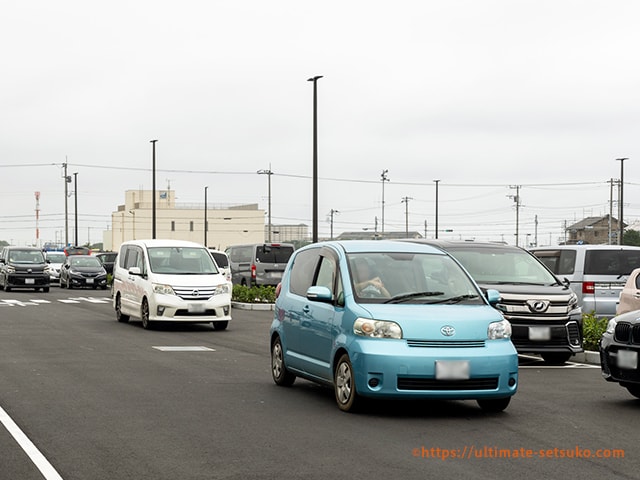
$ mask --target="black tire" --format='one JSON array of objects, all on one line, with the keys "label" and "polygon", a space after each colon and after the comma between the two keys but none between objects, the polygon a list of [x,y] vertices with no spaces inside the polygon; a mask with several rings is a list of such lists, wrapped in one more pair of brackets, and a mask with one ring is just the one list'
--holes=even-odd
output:
[{"label": "black tire", "polygon": [[271,350],[271,367],[272,377],[275,383],[280,386],[291,386],[295,381],[296,377],[294,374],[287,370],[284,360],[284,354],[280,338],[276,337],[272,343]]},{"label": "black tire", "polygon": [[638,385],[626,384],[625,386],[629,393],[635,397],[640,399],[640,385]]},{"label": "black tire", "polygon": [[148,302],[146,298],[143,298],[141,306],[140,318],[141,318],[143,328],[148,330],[153,328],[153,322],[149,320],[149,315],[150,315]]},{"label": "black tire", "polygon": [[545,353],[541,354],[541,355],[545,362],[551,365],[562,365],[568,361],[573,354],[566,352],[551,352],[549,353]]},{"label": "black tire", "polygon": [[4,289],[6,292],[10,292],[11,291],[11,287],[7,286],[5,286]]},{"label": "black tire", "polygon": [[50,291],[50,287],[43,287],[43,291],[44,293],[48,293]]},{"label": "black tire", "polygon": [[227,329],[229,321],[213,321],[212,324],[213,329],[217,331],[222,331],[226,329]]},{"label": "black tire", "polygon": [[115,307],[117,321],[122,323],[126,323],[129,321],[130,317],[129,315],[126,315],[122,313],[121,308],[121,298],[119,293],[116,298],[116,302]]},{"label": "black tire", "polygon": [[337,362],[334,373],[334,389],[336,401],[340,410],[347,412],[352,412],[356,410],[360,403],[360,399],[356,390],[353,368],[348,355],[344,353]]},{"label": "black tire", "polygon": [[503,397],[505,398],[489,399],[478,399],[476,400],[478,404],[482,410],[488,413],[497,413],[501,412],[506,409],[510,402],[511,397]]}]

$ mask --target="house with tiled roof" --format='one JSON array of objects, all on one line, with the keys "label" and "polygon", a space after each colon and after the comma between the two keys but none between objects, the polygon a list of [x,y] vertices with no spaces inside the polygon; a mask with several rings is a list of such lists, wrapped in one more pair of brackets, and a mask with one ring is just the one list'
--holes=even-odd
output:
[{"label": "house with tiled roof", "polygon": [[[566,244],[618,244],[617,240],[619,232],[619,224],[617,219],[608,215],[597,217],[588,217],[566,228],[567,238]],[[623,227],[627,226],[625,223]]]}]

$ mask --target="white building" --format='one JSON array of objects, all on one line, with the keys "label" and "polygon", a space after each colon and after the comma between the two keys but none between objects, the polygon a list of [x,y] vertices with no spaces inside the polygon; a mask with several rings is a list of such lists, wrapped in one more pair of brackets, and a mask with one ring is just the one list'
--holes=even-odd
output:
[{"label": "white building", "polygon": [[[206,241],[208,247],[224,250],[229,245],[248,243],[260,243],[265,241],[265,211],[258,209],[258,204],[232,205],[217,205],[207,204],[206,209],[207,224]],[[205,243],[205,204],[175,204],[175,190],[156,190],[156,239],[177,239]],[[123,242],[128,240],[152,238],[153,203],[151,190],[127,190],[125,194],[125,204],[118,206],[117,211],[112,212],[111,218],[112,228],[104,233],[103,249],[116,251]]]}]

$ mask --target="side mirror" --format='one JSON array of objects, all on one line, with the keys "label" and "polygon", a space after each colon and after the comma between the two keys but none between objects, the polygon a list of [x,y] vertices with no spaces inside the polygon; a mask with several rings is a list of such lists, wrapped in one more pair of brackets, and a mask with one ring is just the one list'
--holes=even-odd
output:
[{"label": "side mirror", "polygon": [[486,293],[486,297],[490,305],[494,306],[500,301],[501,297],[499,291],[494,289],[487,289]]},{"label": "side mirror", "polygon": [[306,297],[308,300],[329,303],[333,302],[333,297],[331,292],[329,288],[324,286],[313,286],[308,289],[306,293]]},{"label": "side mirror", "polygon": [[132,275],[141,276],[141,271],[139,267],[131,267],[128,271],[129,274]]}]

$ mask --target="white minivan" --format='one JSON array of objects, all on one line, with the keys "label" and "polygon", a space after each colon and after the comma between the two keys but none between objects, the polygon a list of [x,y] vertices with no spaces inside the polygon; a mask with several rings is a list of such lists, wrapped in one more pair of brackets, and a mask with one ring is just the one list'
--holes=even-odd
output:
[{"label": "white minivan", "polygon": [[130,318],[140,319],[145,330],[152,327],[155,322],[201,323],[210,322],[215,330],[225,330],[231,318],[231,286],[214,262],[206,247],[200,244],[186,241],[153,239],[155,240],[136,240],[124,242],[120,247],[114,266],[113,281],[113,305],[119,322],[128,322]]}]

